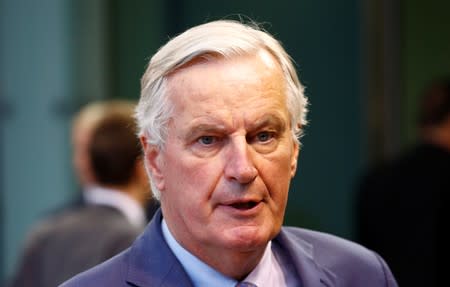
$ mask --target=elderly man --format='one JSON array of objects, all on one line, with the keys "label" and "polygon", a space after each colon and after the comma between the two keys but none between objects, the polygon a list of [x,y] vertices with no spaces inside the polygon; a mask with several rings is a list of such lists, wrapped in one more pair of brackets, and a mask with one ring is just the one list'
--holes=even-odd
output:
[{"label": "elderly man", "polygon": [[137,117],[147,170],[151,179],[152,189],[160,199],[161,208],[145,231],[129,249],[103,264],[66,282],[63,286],[300,286],[306,287],[317,286],[397,286],[386,263],[375,253],[351,242],[329,235],[298,228],[282,227],[290,182],[296,171],[299,148],[298,139],[305,124],[307,100],[288,55],[273,37],[257,28],[231,21],[215,21],[192,28],[168,42],[153,57],[142,79],[141,98],[137,108]]}]

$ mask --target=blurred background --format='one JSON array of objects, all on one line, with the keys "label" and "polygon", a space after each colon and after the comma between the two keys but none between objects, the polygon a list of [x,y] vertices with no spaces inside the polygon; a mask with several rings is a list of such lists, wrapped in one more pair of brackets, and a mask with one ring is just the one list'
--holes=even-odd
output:
[{"label": "blurred background", "polygon": [[419,1],[361,0],[272,1],[256,0],[241,1],[171,0],[0,0],[0,282],[12,272],[27,231],[45,212],[62,204],[78,192],[71,164],[70,125],[72,115],[81,105],[96,99],[120,98],[137,99],[139,95],[139,80],[151,55],[172,36],[191,26],[224,17],[236,19],[237,14],[245,15],[260,23],[281,41],[294,60],[310,101],[309,125],[306,129],[299,161],[299,169],[291,188],[286,223],[317,229],[353,239],[355,222],[354,211],[355,185],[366,168],[403,150],[415,140],[415,112],[420,92],[430,80],[450,74],[450,1],[438,0]]}]

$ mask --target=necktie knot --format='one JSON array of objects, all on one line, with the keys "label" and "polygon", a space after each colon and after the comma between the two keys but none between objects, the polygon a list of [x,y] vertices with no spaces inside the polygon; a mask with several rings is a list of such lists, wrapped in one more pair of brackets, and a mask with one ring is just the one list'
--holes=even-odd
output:
[{"label": "necktie knot", "polygon": [[258,287],[254,284],[249,282],[242,281],[244,282],[238,282],[236,286],[234,287]]}]

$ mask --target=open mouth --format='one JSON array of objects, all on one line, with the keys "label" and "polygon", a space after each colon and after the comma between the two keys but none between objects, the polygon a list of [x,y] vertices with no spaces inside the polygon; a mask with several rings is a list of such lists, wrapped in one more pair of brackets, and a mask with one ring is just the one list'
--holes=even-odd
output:
[{"label": "open mouth", "polygon": [[231,204],[232,207],[241,210],[245,210],[250,209],[254,207],[259,203],[251,201],[249,202],[243,202]]}]

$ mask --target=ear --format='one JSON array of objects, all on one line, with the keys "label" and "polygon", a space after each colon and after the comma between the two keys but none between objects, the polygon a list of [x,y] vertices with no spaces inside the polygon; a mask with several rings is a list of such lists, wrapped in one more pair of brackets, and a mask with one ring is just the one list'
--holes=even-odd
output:
[{"label": "ear", "polygon": [[297,168],[297,161],[299,153],[299,148],[300,150],[299,143],[296,141],[294,141],[293,145],[293,151],[291,161],[291,178],[293,178],[295,176]]},{"label": "ear", "polygon": [[139,183],[142,185],[144,184],[142,183],[148,183],[148,174],[147,174],[143,156],[142,158],[140,157],[137,161],[136,159],[135,170],[136,178],[137,178]]},{"label": "ear", "polygon": [[152,196],[152,194],[146,170],[144,166],[144,161],[142,157],[139,157],[136,161],[134,168],[134,177],[133,175],[134,183],[134,187],[130,193],[136,200],[143,205],[147,203]]},{"label": "ear", "polygon": [[143,148],[144,158],[144,163],[148,173],[152,180],[154,185],[159,189],[157,190],[163,191],[165,187],[165,183],[164,176],[162,170],[163,170],[163,166],[164,161],[162,159],[163,155],[159,147],[155,145],[149,144],[146,136],[141,136],[140,141]]}]

